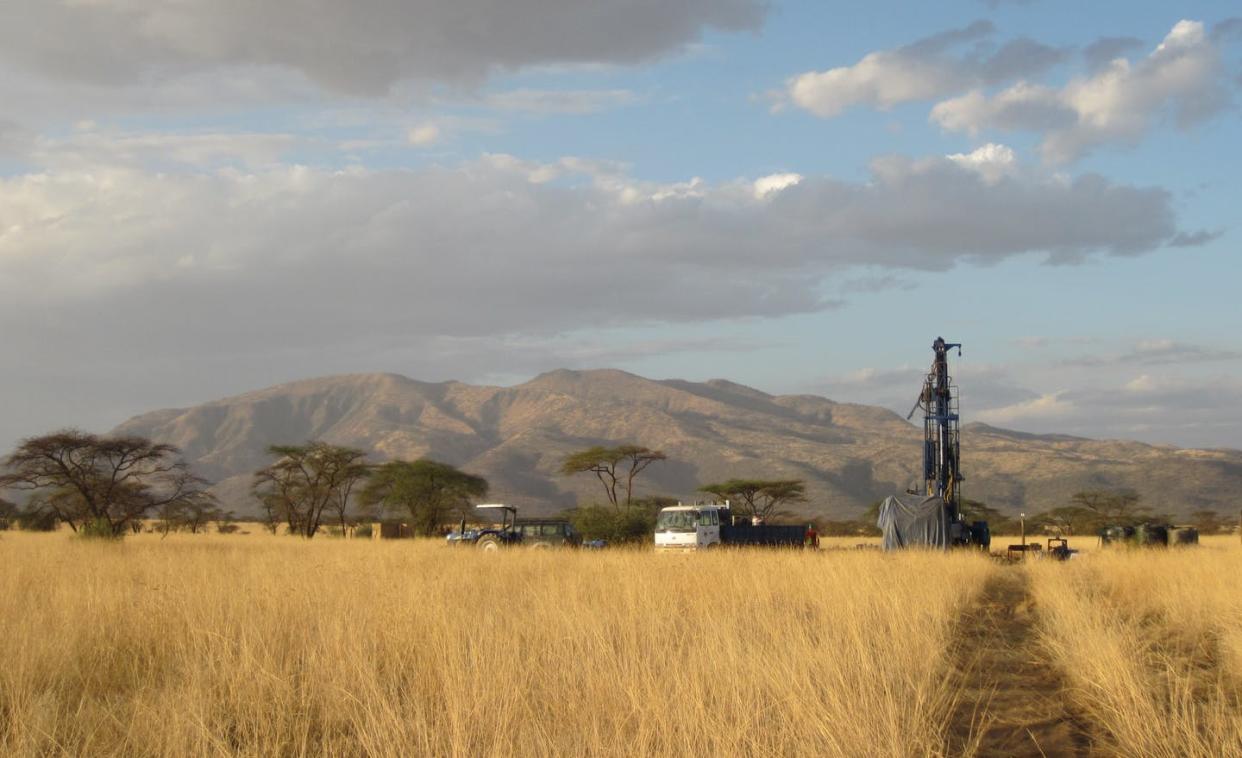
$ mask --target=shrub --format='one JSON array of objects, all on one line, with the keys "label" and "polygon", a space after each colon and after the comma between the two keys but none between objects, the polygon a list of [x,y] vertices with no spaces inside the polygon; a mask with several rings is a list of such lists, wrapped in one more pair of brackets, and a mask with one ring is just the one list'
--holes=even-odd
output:
[{"label": "shrub", "polygon": [[655,521],[655,513],[647,509],[635,508],[615,508],[608,506],[593,505],[573,509],[569,515],[574,528],[587,540],[602,539],[612,544],[641,542],[649,540],[654,531]]},{"label": "shrub", "polygon": [[86,521],[79,529],[77,534],[84,539],[119,540],[123,538],[123,533],[115,533],[112,528],[107,519],[101,518]]},{"label": "shrub", "polygon": [[25,531],[49,532],[57,530],[58,520],[55,513],[51,510],[31,507],[24,510],[18,511],[15,519],[18,527]]}]

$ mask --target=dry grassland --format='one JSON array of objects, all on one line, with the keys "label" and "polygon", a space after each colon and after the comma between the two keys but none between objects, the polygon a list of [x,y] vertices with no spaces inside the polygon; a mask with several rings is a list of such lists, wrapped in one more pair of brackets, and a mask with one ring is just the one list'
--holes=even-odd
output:
[{"label": "dry grassland", "polygon": [[1039,613],[1041,634],[1046,653],[1068,678],[1070,698],[1093,725],[1098,748],[1104,752],[1132,756],[1242,756],[1242,592],[1237,581],[1242,574],[1242,554],[1236,538],[1206,538],[1201,548],[1167,550],[1101,549],[1085,559],[1064,564],[1030,564],[1031,588]]},{"label": "dry grassland", "polygon": [[479,553],[430,543],[177,535],[132,537],[117,545],[85,542],[65,536],[11,533],[0,536],[0,632],[5,654],[0,673],[0,753],[87,755],[933,755],[943,752],[952,697],[943,669],[951,626],[997,567],[976,555],[883,555],[875,551],[767,552],[661,555],[645,551]]}]

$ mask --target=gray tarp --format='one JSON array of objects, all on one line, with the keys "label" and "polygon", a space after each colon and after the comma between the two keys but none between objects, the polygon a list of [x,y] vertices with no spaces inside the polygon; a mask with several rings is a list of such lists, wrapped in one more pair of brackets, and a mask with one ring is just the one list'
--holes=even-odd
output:
[{"label": "gray tarp", "polygon": [[880,506],[877,525],[882,531],[882,546],[884,550],[900,549],[912,546],[947,547],[949,540],[947,511],[943,500],[936,496],[923,497],[918,495],[909,495],[905,501],[895,496],[887,497]]}]

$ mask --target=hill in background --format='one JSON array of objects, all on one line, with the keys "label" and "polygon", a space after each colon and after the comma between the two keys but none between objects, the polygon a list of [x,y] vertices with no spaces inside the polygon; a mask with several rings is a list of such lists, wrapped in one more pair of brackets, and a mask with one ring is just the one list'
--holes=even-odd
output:
[{"label": "hill in background", "polygon": [[[776,396],[726,381],[651,380],[616,370],[575,371],[557,370],[513,387],[474,386],[457,382],[427,383],[392,374],[347,375],[292,382],[190,408],[158,411],[133,418],[115,429],[178,445],[198,472],[215,482],[218,496],[240,514],[256,510],[249,492],[250,474],[268,462],[267,445],[317,439],[368,450],[373,461],[428,456],[485,476],[492,484],[492,499],[515,503],[529,513],[547,513],[602,499],[600,484],[588,475],[566,478],[556,473],[565,454],[595,444],[635,443],[662,450],[670,457],[643,473],[640,492],[693,498],[699,485],[734,477],[806,479],[809,501],[800,508],[807,514],[852,519],[875,499],[905,490],[919,478],[921,430],[889,410],[806,395]],[[962,431],[964,494],[1012,514],[1034,512],[1066,504],[1071,494],[1082,489],[1130,487],[1140,492],[1146,505],[1178,515],[1206,507],[1233,514],[1242,484],[1242,451],[1181,449],[1126,441],[1101,441],[1058,435],[1033,435],[967,423]]]}]

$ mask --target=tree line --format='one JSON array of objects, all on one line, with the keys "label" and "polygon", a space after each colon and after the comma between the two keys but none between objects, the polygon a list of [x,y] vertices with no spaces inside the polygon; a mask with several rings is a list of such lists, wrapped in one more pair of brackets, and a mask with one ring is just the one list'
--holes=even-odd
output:
[{"label": "tree line", "polygon": [[[153,530],[165,534],[174,531],[201,532],[214,523],[219,531],[232,531],[233,512],[223,509],[204,478],[194,475],[176,447],[132,435],[102,436],[75,430],[66,430],[24,440],[5,462],[0,488],[30,491],[24,508],[0,499],[0,526],[15,525],[30,529],[52,529],[60,522],[82,535],[118,538],[154,519]],[[486,478],[428,458],[370,464],[363,450],[316,441],[295,445],[272,445],[266,451],[272,461],[253,474],[250,488],[266,528],[312,539],[327,526],[344,532],[354,525],[397,514],[422,535],[433,535],[447,523],[472,516],[472,506],[490,492]],[[593,475],[600,484],[605,503],[582,505],[565,513],[584,536],[619,542],[644,538],[652,532],[657,512],[677,500],[659,495],[636,496],[636,482],[651,465],[668,459],[663,452],[638,445],[594,446],[564,456],[559,471],[564,476]],[[773,517],[787,504],[806,500],[802,480],[730,479],[702,486],[702,493],[729,500],[743,516]]]},{"label": "tree line", "polygon": [[[0,488],[31,491],[24,508],[0,498],[0,528],[51,529],[61,522],[82,535],[117,538],[142,528],[144,520],[155,518],[155,531],[204,531],[213,522],[220,531],[235,529],[232,512],[223,509],[203,478],[193,474],[176,447],[135,436],[98,436],[71,429],[25,440],[6,458]],[[433,535],[445,525],[472,516],[472,506],[490,492],[486,478],[428,458],[369,464],[363,450],[314,441],[299,445],[271,445],[266,451],[273,461],[253,474],[250,491],[259,505],[263,522],[274,534],[283,526],[290,533],[313,539],[327,524],[343,533],[355,525],[398,513],[418,534]],[[636,496],[636,481],[653,465],[668,459],[662,451],[630,443],[616,446],[593,446],[564,456],[558,473],[567,476],[593,475],[599,483],[605,501],[569,509],[565,514],[585,537],[620,542],[646,539],[653,531],[658,511],[678,501],[661,495]],[[1067,535],[1093,534],[1105,526],[1172,521],[1171,516],[1152,511],[1132,490],[1086,490],[1073,494],[1068,504],[1028,516],[1026,530]],[[717,500],[727,500],[740,516],[767,520],[788,514],[787,507],[807,500],[802,479],[733,478],[701,486],[698,491]],[[823,534],[863,535],[879,533],[874,526],[880,503],[876,500],[857,520],[814,519]],[[964,519],[988,521],[994,534],[1018,531],[1018,521],[977,500],[962,500]],[[1232,524],[1213,510],[1200,510],[1190,517],[1207,534]]]},{"label": "tree line", "polygon": [[[0,476],[0,488],[31,492],[24,508],[0,499],[0,526],[49,531],[61,522],[80,535],[115,539],[141,529],[146,519],[155,518],[155,531],[201,531],[214,522],[219,531],[232,531],[233,513],[222,508],[206,480],[192,473],[175,446],[157,443],[136,435],[102,436],[72,429],[24,440],[4,461],[5,473]],[[430,535],[453,514],[488,493],[487,480],[433,460],[391,461],[377,465],[366,464],[364,451],[315,441],[300,445],[273,445],[266,450],[274,460],[253,475],[251,491],[260,506],[266,526],[274,532],[284,524],[290,533],[312,539],[329,518],[343,529],[380,512],[405,511],[421,533]]]}]

